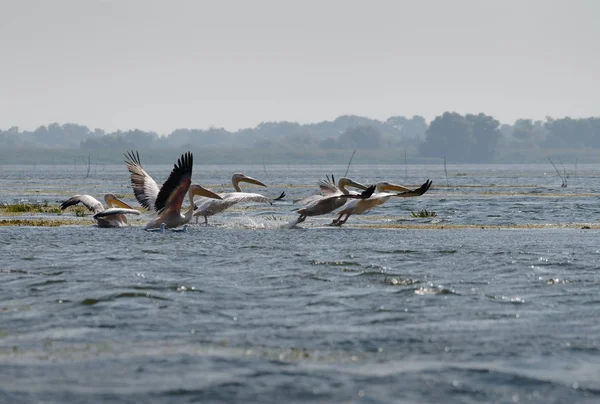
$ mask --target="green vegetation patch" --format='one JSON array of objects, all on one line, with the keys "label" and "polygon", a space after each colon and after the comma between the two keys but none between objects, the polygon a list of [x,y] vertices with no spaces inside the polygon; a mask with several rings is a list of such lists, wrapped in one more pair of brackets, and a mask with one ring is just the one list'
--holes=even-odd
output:
[{"label": "green vegetation patch", "polygon": [[77,205],[78,206],[74,206],[67,208],[67,209],[74,212],[76,217],[81,217],[85,216],[86,212],[88,212],[88,209],[83,206]]},{"label": "green vegetation patch", "polygon": [[49,205],[47,201],[43,203],[24,203],[10,204],[0,207],[0,212],[11,213],[61,213],[60,207],[56,206]]},{"label": "green vegetation patch", "polygon": [[0,221],[0,226],[28,226],[51,227],[55,227],[63,225],[70,225],[75,223],[72,221],[65,220],[43,219],[38,219],[34,220],[28,219],[4,219]]},{"label": "green vegetation patch", "polygon": [[433,211],[428,211],[423,209],[417,212],[415,212],[411,211],[411,213],[412,217],[419,218],[433,217],[437,217],[437,213]]}]

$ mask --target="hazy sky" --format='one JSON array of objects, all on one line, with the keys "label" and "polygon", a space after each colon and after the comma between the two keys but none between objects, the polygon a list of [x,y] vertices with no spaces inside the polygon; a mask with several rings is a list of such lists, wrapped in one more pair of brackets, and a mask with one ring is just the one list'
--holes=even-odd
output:
[{"label": "hazy sky", "polygon": [[429,121],[445,111],[489,114],[508,124],[519,118],[600,116],[600,0],[509,0],[369,1],[327,0],[180,1],[118,0],[111,1],[55,0],[0,1],[0,129],[16,126],[29,130],[53,122],[71,122],[108,130],[140,128],[166,134],[176,128],[223,127],[230,130],[256,126],[259,122],[289,120],[303,123],[334,119],[341,114],[355,114],[383,120],[392,115],[422,115]]}]

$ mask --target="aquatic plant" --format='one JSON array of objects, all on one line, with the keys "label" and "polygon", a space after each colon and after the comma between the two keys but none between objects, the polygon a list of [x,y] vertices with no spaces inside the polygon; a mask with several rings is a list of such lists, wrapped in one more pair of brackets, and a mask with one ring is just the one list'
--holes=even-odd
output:
[{"label": "aquatic plant", "polygon": [[437,217],[437,213],[433,211],[428,211],[423,209],[415,213],[416,212],[411,211],[412,218],[413,217],[417,218],[432,217]]},{"label": "aquatic plant", "polygon": [[65,224],[72,224],[72,222],[68,222],[59,220],[50,220],[42,219],[38,220],[22,219],[5,219],[0,221],[0,226],[28,226],[51,227],[56,227]]},{"label": "aquatic plant", "polygon": [[28,213],[32,212],[41,213],[59,213],[61,212],[58,206],[50,206],[47,201],[42,204],[40,203],[26,203],[20,202],[16,204],[7,204],[1,207],[0,209],[8,213]]},{"label": "aquatic plant", "polygon": [[82,206],[76,206],[71,209],[75,212],[75,216],[77,217],[81,217],[85,216],[86,208]]}]

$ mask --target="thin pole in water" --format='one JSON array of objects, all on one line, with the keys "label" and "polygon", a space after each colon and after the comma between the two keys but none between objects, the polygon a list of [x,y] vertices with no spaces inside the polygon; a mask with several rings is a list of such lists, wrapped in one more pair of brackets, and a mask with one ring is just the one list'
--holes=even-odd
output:
[{"label": "thin pole in water", "polygon": [[449,186],[448,178],[447,174],[446,163],[446,158],[444,155],[444,169],[447,185],[448,188]]},{"label": "thin pole in water", "polygon": [[405,169],[405,184],[408,180],[407,163],[407,150],[406,147],[404,151]]},{"label": "thin pole in water", "polygon": [[356,151],[356,149],[355,149],[352,154],[349,161],[346,172],[345,173],[344,177],[347,177],[348,172],[353,158]]}]

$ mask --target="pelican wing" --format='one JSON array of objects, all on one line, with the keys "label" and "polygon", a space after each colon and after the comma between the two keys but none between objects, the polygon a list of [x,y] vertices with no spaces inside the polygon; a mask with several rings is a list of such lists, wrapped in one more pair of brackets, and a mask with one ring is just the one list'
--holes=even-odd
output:
[{"label": "pelican wing", "polygon": [[323,195],[314,194],[316,195],[311,195],[307,197],[293,201],[294,204],[298,204],[305,205],[309,204],[323,198]]},{"label": "pelican wing", "polygon": [[267,203],[272,203],[273,199],[269,198],[257,193],[235,192],[230,193],[222,193],[218,195],[222,198],[221,199],[201,198],[196,204],[196,208],[194,212],[194,216],[210,216],[221,212],[238,203],[250,202]]},{"label": "pelican wing", "polygon": [[371,197],[375,191],[376,189],[376,185],[372,185],[362,192],[362,193],[358,194],[354,194],[342,195],[338,196],[339,198],[354,199],[367,199]]},{"label": "pelican wing", "polygon": [[430,187],[432,183],[429,179],[418,188],[414,190],[410,190],[405,192],[399,193],[394,194],[394,196],[403,197],[409,197],[420,196],[427,192]]},{"label": "pelican wing", "polygon": [[95,198],[89,195],[75,195],[63,202],[60,207],[62,211],[63,210],[70,206],[76,205],[76,204],[80,203],[96,214],[104,210],[102,203]]},{"label": "pelican wing", "polygon": [[236,203],[249,202],[262,202],[267,203],[271,202],[271,199],[260,194],[256,193],[237,192],[228,193],[220,194],[223,200],[230,202]]},{"label": "pelican wing", "polygon": [[257,193],[235,192],[219,194],[222,198],[223,201],[234,202],[231,204],[239,203],[248,202],[271,203],[276,200],[280,200],[287,195],[283,191],[277,198],[273,199]]},{"label": "pelican wing", "polygon": [[316,194],[300,199],[294,200],[293,203],[296,204],[307,205],[315,202],[321,199],[325,196],[332,196],[343,193],[342,192],[335,183],[335,180],[333,174],[330,176],[326,174],[326,178],[318,181],[318,185],[320,189],[321,194]]},{"label": "pelican wing", "polygon": [[325,197],[322,197],[311,202],[304,207],[295,211],[301,215],[310,216],[314,216],[326,214],[331,212],[345,204],[347,198],[342,198],[338,196],[329,196]]},{"label": "pelican wing", "polygon": [[110,208],[100,212],[96,213],[93,217],[95,219],[107,217],[115,215],[126,214],[131,214],[140,215],[140,212],[134,209],[120,208]]},{"label": "pelican wing", "polygon": [[334,195],[342,192],[339,188],[335,183],[335,180],[333,174],[332,174],[330,178],[327,174],[326,179],[321,179],[318,183],[321,193],[326,196],[330,195]]},{"label": "pelican wing", "polygon": [[141,164],[138,152],[130,151],[125,156],[125,162],[129,171],[131,174],[131,182],[135,197],[140,204],[145,208],[150,210],[154,210],[155,205],[159,190],[158,186],[154,179],[144,170]]},{"label": "pelican wing", "polygon": [[170,175],[161,188],[156,199],[154,207],[159,214],[165,211],[180,212],[182,203],[191,184],[191,180],[193,164],[193,156],[191,152],[187,152],[180,157],[174,167]]},{"label": "pelican wing", "polygon": [[194,216],[210,216],[218,213],[229,208],[231,206],[235,204],[236,202],[232,200],[223,199],[222,194],[222,199],[202,198],[196,203],[196,207],[194,211]]}]

